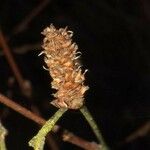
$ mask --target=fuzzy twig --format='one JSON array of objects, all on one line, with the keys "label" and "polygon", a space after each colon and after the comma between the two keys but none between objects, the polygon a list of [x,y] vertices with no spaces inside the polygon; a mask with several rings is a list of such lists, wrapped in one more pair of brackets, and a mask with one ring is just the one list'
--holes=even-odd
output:
[{"label": "fuzzy twig", "polygon": [[32,138],[29,142],[29,146],[33,147],[34,149],[35,150],[43,150],[43,149],[45,142],[45,138],[48,133],[49,132],[50,132],[58,120],[64,113],[67,109],[63,108],[61,109],[60,109],[47,121],[46,122],[43,127],[39,130],[38,134]]},{"label": "fuzzy twig", "polygon": [[[51,134],[48,134],[46,138],[46,142],[48,146],[51,150],[59,150],[59,146],[58,145],[53,138]],[[32,105],[31,108],[32,112],[36,114],[41,117],[41,113],[40,113],[38,108],[34,105]],[[54,128],[56,129],[57,124]],[[41,125],[38,126],[41,127]],[[46,121],[45,120],[45,122],[46,122]]]},{"label": "fuzzy twig", "polygon": [[100,143],[101,143],[103,149],[108,150],[108,148],[103,138],[102,134],[98,128],[98,127],[94,119],[89,111],[86,106],[84,106],[80,108],[80,110],[83,115],[91,127],[99,142]]}]

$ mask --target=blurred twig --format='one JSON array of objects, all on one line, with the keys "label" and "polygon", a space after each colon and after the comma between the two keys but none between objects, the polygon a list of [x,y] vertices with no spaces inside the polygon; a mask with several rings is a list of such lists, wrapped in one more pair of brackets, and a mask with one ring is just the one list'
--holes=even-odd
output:
[{"label": "blurred twig", "polygon": [[38,6],[33,9],[29,14],[30,15],[28,15],[17,25],[15,27],[12,32],[13,35],[17,34],[21,32],[27,28],[27,27],[34,17],[36,17],[47,5],[50,1],[51,0],[42,0],[40,4],[38,4]]},{"label": "blurred twig", "polygon": [[72,133],[68,131],[65,131],[63,135],[63,140],[69,142],[78,146],[84,149],[89,150],[96,150],[99,148],[97,147],[101,147],[96,143],[94,142],[90,142],[86,141],[83,139],[77,136],[76,136]]},{"label": "blurred twig", "polygon": [[7,43],[3,34],[1,30],[0,31],[0,44],[2,48],[8,62],[13,71],[14,74],[18,82],[20,87],[23,88],[22,86],[23,86],[24,81],[22,75],[21,75],[17,65],[15,62],[13,57],[10,51],[10,49]]},{"label": "blurred twig", "polygon": [[150,134],[150,121],[147,122],[135,131],[127,137],[125,139],[123,143],[128,143],[133,141],[137,139],[138,138],[146,136],[149,132]]},{"label": "blurred twig", "polygon": [[[0,102],[21,114],[31,120],[32,120],[37,123],[41,125],[44,125],[46,121],[46,120],[41,117],[38,116],[33,113],[25,108],[14,102],[5,96],[1,94],[0,95]],[[86,149],[84,150],[89,150],[90,147],[92,147],[92,150],[95,150],[99,149],[99,145],[95,143],[94,145],[93,142],[89,142],[81,138],[80,138],[72,133],[65,129],[64,128],[62,135],[62,136],[64,140],[74,144],[80,147]],[[57,133],[61,127],[57,125],[55,125],[52,130],[55,133]]]},{"label": "blurred twig", "polygon": [[30,81],[26,80],[24,80],[18,67],[17,64],[14,59],[12,54],[11,53],[10,49],[8,45],[4,35],[3,34],[1,30],[0,31],[0,44],[2,48],[8,62],[11,68],[18,83],[22,91],[25,96],[30,97],[32,92],[32,89]]},{"label": "blurred twig", "polygon": [[35,115],[30,111],[14,102],[5,96],[1,94],[0,95],[0,102],[4,104],[8,107],[12,109],[26,117],[32,120],[41,125],[45,123],[45,120],[41,118],[36,115]]},{"label": "blurred twig", "polygon": [[[12,52],[16,54],[21,54],[19,55],[24,54],[30,51],[39,50],[41,49],[41,45],[39,41],[38,43],[29,44],[25,44],[21,46],[12,48]],[[4,54],[1,50],[0,52],[0,56],[3,56]]]},{"label": "blurred twig", "polygon": [[30,44],[26,44],[19,47],[15,47],[13,50],[13,52],[19,54],[23,54],[29,51],[36,50],[40,50],[41,48],[41,43],[40,42],[38,43]]}]

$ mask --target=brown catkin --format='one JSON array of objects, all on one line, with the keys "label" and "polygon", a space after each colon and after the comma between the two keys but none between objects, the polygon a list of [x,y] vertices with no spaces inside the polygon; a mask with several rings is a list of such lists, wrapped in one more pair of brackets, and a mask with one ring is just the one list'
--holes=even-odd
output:
[{"label": "brown catkin", "polygon": [[55,99],[50,103],[59,108],[77,109],[79,108],[83,105],[84,99],[84,94],[87,89],[88,91],[88,86],[84,86],[85,75],[86,69],[82,74],[81,66],[78,60],[79,56],[76,56],[81,52],[77,52],[78,46],[74,43],[73,43],[71,38],[73,34],[73,32],[72,31],[68,31],[67,28],[63,28],[57,29],[51,24],[49,28],[48,26],[42,33],[45,37],[43,41],[44,42],[43,46],[43,50],[41,54],[43,53],[45,54],[45,58],[44,60],[47,65],[50,74],[53,80],[51,84],[53,89],[54,87],[57,91],[54,95]]}]

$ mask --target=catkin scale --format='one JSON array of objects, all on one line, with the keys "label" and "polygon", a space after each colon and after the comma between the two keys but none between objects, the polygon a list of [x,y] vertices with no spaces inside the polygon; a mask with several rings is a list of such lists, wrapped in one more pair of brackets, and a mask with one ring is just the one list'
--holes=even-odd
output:
[{"label": "catkin scale", "polygon": [[86,70],[83,74],[81,68],[81,66],[78,60],[79,60],[79,54],[81,54],[81,52],[77,52],[78,48],[78,47],[75,42],[74,44],[72,41],[71,37],[73,36],[73,32],[72,31],[68,31],[67,28],[63,28],[57,29],[52,25],[49,26],[51,27],[47,27],[42,33],[45,37],[43,41],[43,52],[41,52],[41,54],[45,53],[45,57],[44,60],[47,65],[50,74],[52,78],[53,79],[51,84],[53,88],[57,90],[57,92],[52,95],[56,98],[50,103],[59,108],[78,109],[83,105],[84,101],[84,94],[89,87],[84,85],[85,75]]}]

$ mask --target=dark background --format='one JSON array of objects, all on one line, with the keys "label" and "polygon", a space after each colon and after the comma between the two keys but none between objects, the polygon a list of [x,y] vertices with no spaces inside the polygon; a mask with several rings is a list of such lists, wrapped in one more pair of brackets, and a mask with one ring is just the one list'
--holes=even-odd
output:
[{"label": "dark background", "polygon": [[[31,103],[34,103],[40,110],[44,118],[48,119],[57,109],[48,103],[54,98],[51,95],[53,92],[50,85],[51,79],[47,71],[42,68],[44,64],[43,57],[38,57],[41,47],[37,50],[31,49],[24,52],[13,51],[17,47],[37,43],[42,43],[43,37],[40,32],[52,23],[58,28],[68,26],[68,28],[74,32],[74,41],[78,44],[79,49],[82,53],[82,59],[83,69],[88,68],[88,72],[86,76],[86,83],[90,88],[86,94],[86,104],[93,115],[101,130],[108,144],[112,149],[125,150],[146,150],[150,149],[150,137],[148,134],[129,143],[121,144],[126,137],[150,119],[150,30],[150,4],[149,0],[72,0],[50,0],[45,9],[32,20],[24,30],[16,34],[13,32],[17,24],[25,18],[41,1],[39,0],[0,0],[0,25],[3,32],[9,39],[9,45],[11,48],[16,61],[25,79],[31,80],[33,90],[33,95],[32,100],[27,100],[22,94],[16,81],[11,88],[8,84],[8,80],[13,74],[3,54],[2,49],[0,49],[0,92],[6,95],[11,91],[11,98],[20,104],[30,109]],[[2,120],[9,133],[7,137],[7,144],[8,150],[25,150],[30,149],[27,144],[29,140],[39,129],[35,123],[25,118],[12,110],[8,109],[7,116]],[[87,123],[82,116],[79,111],[68,111],[58,123],[62,126],[70,130],[76,134],[90,141],[97,141]],[[70,144],[62,142],[58,139],[58,143],[61,150],[65,149],[72,150],[79,150],[80,148]],[[6,108],[0,104],[1,112]]]}]

